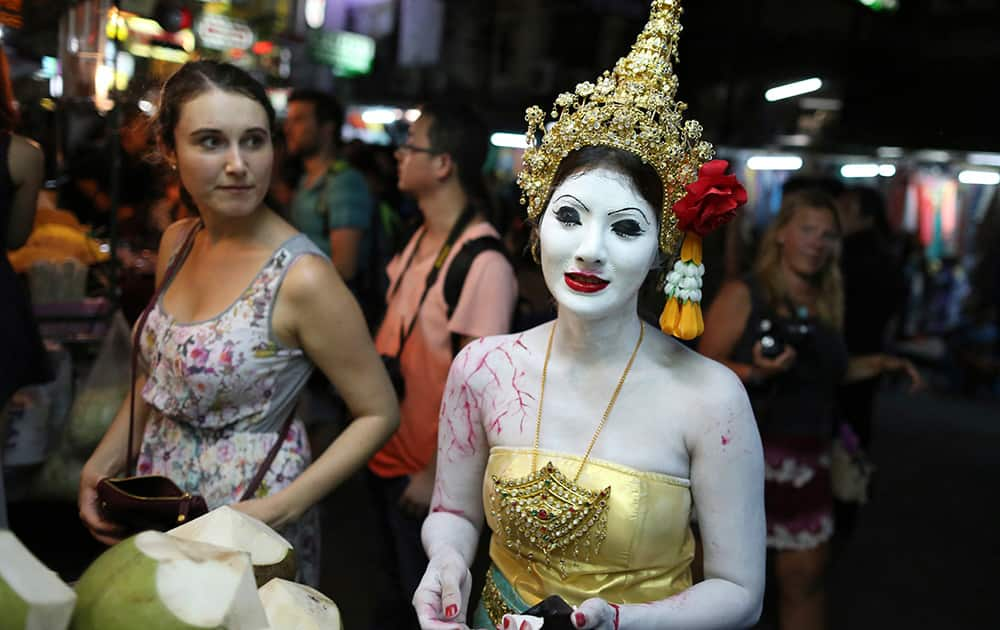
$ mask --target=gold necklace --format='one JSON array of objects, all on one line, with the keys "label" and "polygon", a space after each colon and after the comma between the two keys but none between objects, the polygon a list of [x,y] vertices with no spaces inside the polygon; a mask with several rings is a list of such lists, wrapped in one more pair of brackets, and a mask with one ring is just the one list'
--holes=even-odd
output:
[{"label": "gold necklace", "polygon": [[[592,491],[577,484],[580,475],[620,393],[644,338],[644,325],[641,324],[639,338],[578,468],[572,480],[562,474],[551,461],[539,470],[537,466],[541,421],[547,372],[556,326],[553,322],[543,363],[531,467],[532,473],[526,477],[511,479],[492,476],[494,487],[490,494],[492,515],[498,523],[500,534],[511,551],[528,560],[529,571],[535,558],[535,551],[541,551],[544,564],[552,566],[551,553],[564,548],[575,557],[589,559],[592,552],[596,554],[606,535],[608,501],[611,490],[610,486],[600,491]],[[557,568],[564,579],[567,575],[565,557],[560,557]]]}]

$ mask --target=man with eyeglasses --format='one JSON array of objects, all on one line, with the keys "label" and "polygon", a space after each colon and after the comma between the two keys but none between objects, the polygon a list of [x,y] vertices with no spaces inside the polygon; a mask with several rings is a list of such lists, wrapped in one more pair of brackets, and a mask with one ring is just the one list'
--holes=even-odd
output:
[{"label": "man with eyeglasses", "polygon": [[396,593],[379,593],[377,627],[415,628],[419,627],[410,601],[428,563],[420,538],[420,528],[431,501],[436,463],[438,414],[450,365],[455,351],[476,338],[509,332],[518,289],[513,268],[501,251],[482,251],[472,258],[456,304],[447,304],[443,287],[451,264],[465,243],[485,237],[500,238],[495,228],[487,220],[487,195],[481,170],[486,158],[488,128],[468,107],[448,104],[426,106],[410,130],[407,142],[396,150],[399,190],[415,198],[424,222],[405,247],[388,265],[389,285],[387,311],[374,343],[389,365],[397,364],[403,387],[400,397],[401,424],[399,430],[369,462],[373,495],[387,541],[381,561],[381,572],[387,579],[383,587]]}]

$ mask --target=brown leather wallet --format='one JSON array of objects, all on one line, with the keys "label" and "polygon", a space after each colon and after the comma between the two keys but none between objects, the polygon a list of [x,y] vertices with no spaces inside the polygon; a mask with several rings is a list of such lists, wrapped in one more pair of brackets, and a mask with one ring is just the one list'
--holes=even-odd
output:
[{"label": "brown leather wallet", "polygon": [[184,491],[167,477],[158,475],[148,475],[131,477],[103,478],[96,487],[101,509],[109,520],[125,527],[132,533],[150,529],[165,531],[208,512],[204,498]]}]

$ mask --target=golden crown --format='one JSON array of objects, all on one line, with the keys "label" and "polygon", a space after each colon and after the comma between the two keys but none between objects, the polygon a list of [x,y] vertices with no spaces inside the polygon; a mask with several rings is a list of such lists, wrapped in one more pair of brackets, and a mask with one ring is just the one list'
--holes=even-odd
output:
[{"label": "golden crown", "polygon": [[679,0],[653,0],[649,20],[628,55],[619,60],[612,71],[605,71],[595,84],[587,82],[577,85],[574,93],[565,92],[558,96],[551,111],[552,125],[546,132],[546,114],[535,105],[526,111],[528,145],[517,181],[524,192],[520,202],[527,205],[528,217],[536,221],[544,211],[550,195],[553,179],[562,159],[572,151],[588,146],[608,146],[633,153],[656,170],[663,185],[664,195],[659,237],[660,250],[667,254],[675,253],[683,235],[678,229],[672,206],[686,194],[684,186],[696,180],[701,165],[712,158],[714,150],[711,144],[701,141],[702,127],[696,120],[684,120],[682,116],[688,105],[674,99],[678,85],[672,64],[678,60],[677,47],[681,28],[680,19],[682,11]]}]

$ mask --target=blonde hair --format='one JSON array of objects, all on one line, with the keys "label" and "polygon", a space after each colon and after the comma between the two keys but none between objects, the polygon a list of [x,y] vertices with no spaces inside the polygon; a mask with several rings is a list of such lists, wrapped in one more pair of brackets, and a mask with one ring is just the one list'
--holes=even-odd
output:
[{"label": "blonde hair", "polygon": [[[762,289],[769,305],[776,310],[783,306],[788,296],[781,267],[782,247],[777,238],[777,233],[790,222],[798,211],[808,208],[828,211],[833,219],[838,236],[842,233],[836,205],[832,197],[819,190],[802,190],[785,195],[777,216],[763,236],[754,265],[754,274]],[[826,263],[813,279],[813,283],[818,289],[816,308],[818,318],[838,330],[842,329],[844,304],[842,276],[839,267],[839,247],[834,250]]]}]

